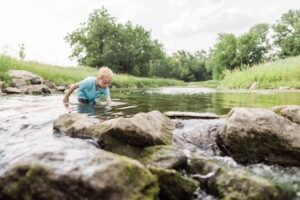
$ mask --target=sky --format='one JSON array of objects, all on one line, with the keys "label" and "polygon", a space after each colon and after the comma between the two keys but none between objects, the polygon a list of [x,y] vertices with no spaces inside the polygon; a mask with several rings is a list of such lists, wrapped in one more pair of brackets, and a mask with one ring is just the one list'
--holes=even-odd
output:
[{"label": "sky", "polygon": [[207,50],[215,44],[218,33],[232,33],[238,36],[243,33],[256,24],[261,23],[267,23],[274,24],[282,15],[290,9],[300,9],[300,0],[0,0],[0,54],[5,54],[16,57],[18,54],[19,44],[25,44],[25,60],[36,61],[54,65],[67,66],[77,66],[77,61],[69,58],[71,51],[70,45],[64,40],[65,36],[79,28],[82,22],[86,22],[90,13],[94,10],[104,6],[112,16],[116,18],[117,22],[122,23],[130,21],[134,24],[138,24],[151,31],[152,38],[157,40],[163,44],[165,51],[170,54],[178,50],[184,50],[192,52],[203,49]]}]

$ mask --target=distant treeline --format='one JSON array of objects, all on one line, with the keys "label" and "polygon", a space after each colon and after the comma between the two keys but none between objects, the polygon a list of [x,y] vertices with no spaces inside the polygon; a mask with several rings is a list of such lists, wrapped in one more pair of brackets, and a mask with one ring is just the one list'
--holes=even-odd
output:
[{"label": "distant treeline", "polygon": [[115,72],[131,74],[136,76],[151,77],[159,77],[174,78],[186,81],[200,81],[212,79],[222,79],[225,71],[244,68],[261,63],[293,56],[300,55],[300,9],[296,10],[290,10],[282,16],[276,23],[271,25],[266,23],[258,24],[249,29],[249,31],[239,36],[229,33],[219,33],[217,42],[208,52],[201,50],[193,53],[185,51],[178,51],[170,55],[166,53],[161,43],[151,38],[151,32],[138,25],[134,25],[130,22],[123,24],[117,22],[115,18],[110,15],[106,9],[103,7],[90,14],[89,19],[73,32],[68,34],[65,39],[72,47],[72,57],[76,58],[79,64],[94,67],[99,67],[105,65],[111,67]]}]

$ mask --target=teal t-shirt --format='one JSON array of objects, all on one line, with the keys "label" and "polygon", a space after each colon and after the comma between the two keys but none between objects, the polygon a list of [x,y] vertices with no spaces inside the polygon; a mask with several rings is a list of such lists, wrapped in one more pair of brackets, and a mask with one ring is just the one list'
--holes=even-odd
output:
[{"label": "teal t-shirt", "polygon": [[109,98],[110,97],[109,88],[102,88],[96,85],[96,77],[88,77],[83,80],[79,82],[79,87],[77,93],[78,99],[84,99],[88,100],[89,103],[94,103],[96,98],[98,98],[102,95],[103,95],[107,98]]}]

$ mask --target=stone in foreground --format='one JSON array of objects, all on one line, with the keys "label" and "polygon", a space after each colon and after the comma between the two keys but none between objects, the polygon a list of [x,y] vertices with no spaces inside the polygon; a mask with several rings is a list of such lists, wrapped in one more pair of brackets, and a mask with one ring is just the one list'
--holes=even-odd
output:
[{"label": "stone in foreground", "polygon": [[223,151],[233,157],[237,161],[244,164],[249,163],[256,163],[263,162],[269,164],[279,164],[285,166],[300,166],[300,125],[292,121],[288,118],[278,115],[271,110],[264,109],[244,108],[233,108],[230,112],[227,119],[224,133],[220,135],[221,143],[224,143]]},{"label": "stone in foreground", "polygon": [[12,162],[0,170],[0,199],[38,199],[42,200],[55,199],[74,199],[78,200],[95,199],[120,200],[135,199],[157,199],[159,193],[159,189],[156,177],[139,162],[91,147],[80,148],[65,144],[59,148],[55,147],[50,151],[40,151],[25,156],[16,162]]}]

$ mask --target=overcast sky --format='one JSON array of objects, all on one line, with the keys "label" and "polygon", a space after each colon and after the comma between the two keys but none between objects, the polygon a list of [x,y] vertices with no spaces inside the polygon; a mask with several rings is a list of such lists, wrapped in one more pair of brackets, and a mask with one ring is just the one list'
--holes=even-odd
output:
[{"label": "overcast sky", "polygon": [[73,31],[80,26],[80,23],[87,21],[89,14],[95,9],[104,6],[112,16],[116,17],[118,22],[123,23],[127,21],[141,25],[146,29],[151,31],[153,39],[158,39],[164,46],[165,50],[169,53],[179,50],[185,50],[193,52],[197,50],[205,49],[206,50],[214,45],[218,33],[233,33],[238,35],[244,32],[257,23],[275,23],[280,17],[284,13],[291,9],[300,9],[300,0],[0,0],[0,53],[6,53],[12,56],[17,56],[18,44],[24,43],[26,56],[25,60],[33,60],[46,63],[66,66],[77,65],[77,62],[68,58],[71,52],[69,45],[65,42],[64,38],[68,33]]}]

